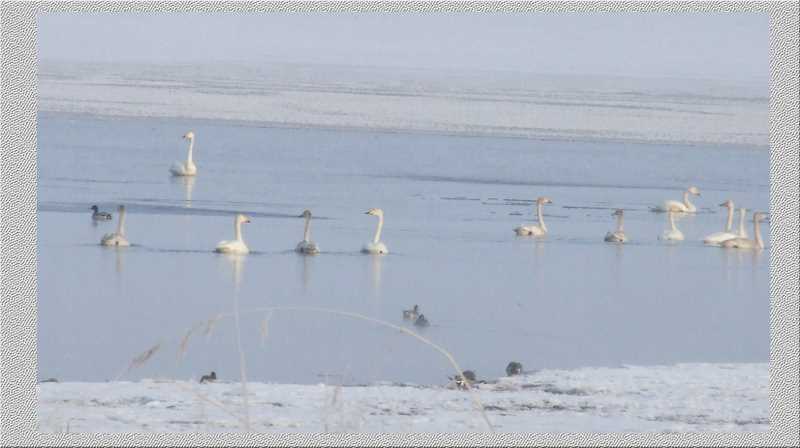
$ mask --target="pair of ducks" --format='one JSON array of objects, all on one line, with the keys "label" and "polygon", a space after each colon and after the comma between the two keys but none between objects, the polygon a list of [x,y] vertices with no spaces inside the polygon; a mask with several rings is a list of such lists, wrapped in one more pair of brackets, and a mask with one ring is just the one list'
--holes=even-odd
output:
[{"label": "pair of ducks", "polygon": [[[250,218],[242,214],[237,214],[234,219],[234,240],[218,242],[214,252],[241,255],[249,253],[249,250],[242,237],[242,232],[241,225],[245,223],[250,223]],[[362,249],[362,253],[377,254],[388,254],[388,248],[380,239],[381,234],[384,222],[384,213],[381,209],[373,208],[364,213],[366,214],[378,217],[378,223],[375,234],[372,241],[368,242]],[[304,236],[302,241],[298,243],[295,249],[299,253],[314,255],[320,253],[320,247],[310,239],[310,224],[312,216],[310,210],[305,210],[299,217],[305,218],[304,232]]]},{"label": "pair of ducks", "polygon": [[[485,381],[479,381],[474,371],[470,370],[464,370],[462,375],[457,375],[447,378],[454,382],[455,386],[459,389],[463,390],[467,389],[469,385],[476,383],[485,383]],[[519,375],[523,374],[523,367],[521,363],[514,361],[510,361],[505,370],[508,377]]]},{"label": "pair of ducks", "polygon": [[430,325],[429,322],[425,316],[419,312],[419,306],[415,304],[412,309],[407,310],[403,310],[403,319],[413,321],[414,325],[420,327],[426,327]]}]

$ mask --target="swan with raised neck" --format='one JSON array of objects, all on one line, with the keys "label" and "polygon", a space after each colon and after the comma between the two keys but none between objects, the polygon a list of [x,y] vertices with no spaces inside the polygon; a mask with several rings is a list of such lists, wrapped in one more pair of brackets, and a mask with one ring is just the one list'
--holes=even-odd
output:
[{"label": "swan with raised neck", "polygon": [[689,199],[690,195],[701,196],[699,189],[694,186],[690,186],[683,194],[683,201],[669,200],[665,201],[663,205],[653,208],[652,211],[663,212],[672,211],[686,213],[692,213],[696,212],[696,207]]},{"label": "swan with raised neck", "polygon": [[710,245],[719,245],[724,241],[729,239],[736,238],[738,235],[732,232],[733,218],[735,207],[734,202],[729,199],[719,205],[727,208],[727,218],[724,230],[721,232],[716,232],[709,235],[704,238],[703,243]]},{"label": "swan with raised neck", "polygon": [[312,215],[310,210],[304,210],[304,212],[298,216],[305,219],[304,232],[303,240],[297,244],[296,249],[297,252],[311,255],[318,254],[320,251],[319,247],[317,244],[310,240],[310,224]]},{"label": "swan with raised neck", "polygon": [[760,222],[767,216],[762,212],[755,212],[753,215],[753,229],[755,237],[754,239],[744,238],[738,237],[733,239],[727,240],[722,243],[722,247],[729,248],[745,249],[760,250],[764,248],[764,243],[760,231]]},{"label": "swan with raised neck", "polygon": [[116,232],[105,234],[102,238],[100,244],[105,246],[128,247],[130,244],[125,235],[125,205],[119,205],[118,210],[118,220]]},{"label": "swan with raised neck", "polygon": [[378,217],[378,224],[372,241],[368,243],[362,248],[362,252],[373,254],[388,254],[388,249],[384,243],[380,239],[382,230],[384,223],[384,211],[378,208],[372,208],[365,212],[366,214]]},{"label": "swan with raised neck", "polygon": [[624,217],[624,213],[622,209],[616,209],[611,215],[617,217],[617,221],[616,230],[613,232],[607,232],[604,241],[609,242],[624,243],[627,241],[627,237],[624,232],[623,221]]},{"label": "swan with raised neck", "polygon": [[670,240],[679,241],[684,240],[684,236],[682,232],[677,228],[674,217],[676,212],[669,210],[667,212],[669,225],[669,229],[665,230],[660,237],[661,240]]},{"label": "swan with raised neck", "polygon": [[197,168],[193,160],[193,149],[195,138],[193,131],[189,131],[181,138],[189,140],[189,145],[187,154],[187,158],[185,162],[175,162],[170,169],[171,174],[175,176],[195,176],[197,173]]},{"label": "swan with raised neck", "polygon": [[215,248],[215,252],[230,254],[245,254],[249,253],[249,249],[243,240],[242,231],[242,224],[251,222],[249,218],[243,214],[240,213],[235,215],[234,220],[234,239],[229,241],[220,241]]},{"label": "swan with raised neck", "polygon": [[546,235],[548,231],[543,218],[543,206],[546,204],[551,204],[553,203],[551,199],[547,197],[539,197],[536,201],[538,224],[525,225],[514,228],[514,232],[519,236],[530,236],[541,237]]}]

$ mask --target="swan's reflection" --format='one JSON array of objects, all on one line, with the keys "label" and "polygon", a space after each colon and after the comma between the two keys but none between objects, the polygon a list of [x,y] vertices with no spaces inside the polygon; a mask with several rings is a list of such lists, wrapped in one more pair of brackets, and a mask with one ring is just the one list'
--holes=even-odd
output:
[{"label": "swan's reflection", "polygon": [[232,272],[234,291],[238,293],[240,289],[242,282],[243,277],[244,263],[246,257],[245,255],[227,254],[222,254],[222,255],[231,268]]},{"label": "swan's reflection", "polygon": [[301,273],[302,281],[302,290],[305,295],[308,291],[310,276],[310,270],[309,265],[311,262],[311,256],[302,255],[298,257],[301,259],[302,267]]},{"label": "swan's reflection", "polygon": [[115,270],[118,275],[122,274],[123,268],[123,261],[124,255],[122,254],[126,251],[119,248],[116,248],[116,250],[114,250],[115,254]]},{"label": "swan's reflection", "polygon": [[182,184],[184,191],[184,207],[191,208],[192,194],[196,177],[194,176],[171,176],[172,183],[178,183]]},{"label": "swan's reflection", "polygon": [[381,296],[381,280],[382,270],[383,256],[379,255],[372,255],[371,266],[371,274],[372,278],[373,294],[376,300],[380,300]]}]

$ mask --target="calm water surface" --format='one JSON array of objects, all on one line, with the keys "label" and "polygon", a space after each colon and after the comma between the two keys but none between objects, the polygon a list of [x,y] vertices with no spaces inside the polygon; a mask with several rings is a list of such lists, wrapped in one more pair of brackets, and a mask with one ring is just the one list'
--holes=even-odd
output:
[{"label": "calm water surface", "polygon": [[[382,380],[441,384],[452,371],[440,354],[398,331],[360,320],[310,311],[274,311],[264,327],[265,313],[250,310],[267,307],[313,307],[354,312],[404,326],[401,311],[417,303],[433,325],[420,333],[450,350],[460,363],[485,378],[500,376],[509,360],[521,361],[526,369],[690,362],[766,362],[769,354],[769,223],[762,226],[768,249],[758,254],[703,246],[701,238],[722,228],[726,216],[717,204],[730,197],[740,206],[767,211],[769,203],[768,152],[742,148],[564,142],[238,126],[234,123],[149,119],[107,119],[74,115],[39,115],[38,265],[39,377],[75,381],[101,381],[117,377],[137,354],[160,342],[160,350],[145,364],[122,378],[162,377],[185,378],[215,370],[222,379],[238,380],[239,368],[235,319],[221,318],[208,336],[196,325],[239,308],[241,339],[250,380],[311,384],[336,378],[349,384]],[[699,214],[678,221],[687,241],[665,244],[656,238],[666,226],[666,217],[647,210],[665,199],[678,199],[689,183],[700,187]],[[88,207],[94,203],[113,213],[118,202],[128,205],[127,230],[132,248],[103,248],[97,242],[116,222],[93,224]],[[213,254],[217,241],[232,238],[232,213],[244,212],[252,218],[243,233],[252,253],[244,258]],[[531,200],[543,194],[555,201],[544,210],[550,233],[544,241],[516,237],[511,228],[536,219]],[[185,158],[186,144],[180,137],[191,128],[196,134],[195,156],[200,170],[196,179],[171,179],[167,167]],[[358,253],[371,238],[377,221],[363,212],[381,206],[387,215],[383,238],[392,253],[382,258]],[[292,249],[302,238],[303,220],[296,217],[307,208],[313,210],[312,235],[324,252],[314,258],[297,255]],[[614,227],[613,208],[625,208],[630,245],[604,244],[603,235]],[[183,336],[194,326],[182,359],[177,358]]]}]

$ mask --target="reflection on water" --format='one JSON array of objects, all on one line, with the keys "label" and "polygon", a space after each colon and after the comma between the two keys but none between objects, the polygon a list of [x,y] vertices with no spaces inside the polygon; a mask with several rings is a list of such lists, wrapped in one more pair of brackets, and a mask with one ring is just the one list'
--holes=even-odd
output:
[{"label": "reflection on water", "polygon": [[310,278],[311,275],[309,266],[312,262],[311,258],[315,257],[298,253],[298,258],[302,267],[301,269],[302,289],[304,294],[308,293]]},{"label": "reflection on water", "polygon": [[184,192],[184,207],[191,208],[192,194],[196,180],[196,176],[170,176],[171,183],[176,184],[182,185]]},{"label": "reflection on water", "polygon": [[246,255],[224,254],[218,254],[219,257],[224,260],[225,264],[230,271],[233,282],[233,290],[237,295],[240,290],[242,282],[244,266]]},{"label": "reflection on water", "polygon": [[382,267],[383,259],[384,255],[367,255],[372,258],[370,265],[371,265],[371,275],[373,292],[373,296],[376,302],[380,302],[381,298],[381,279]]}]

